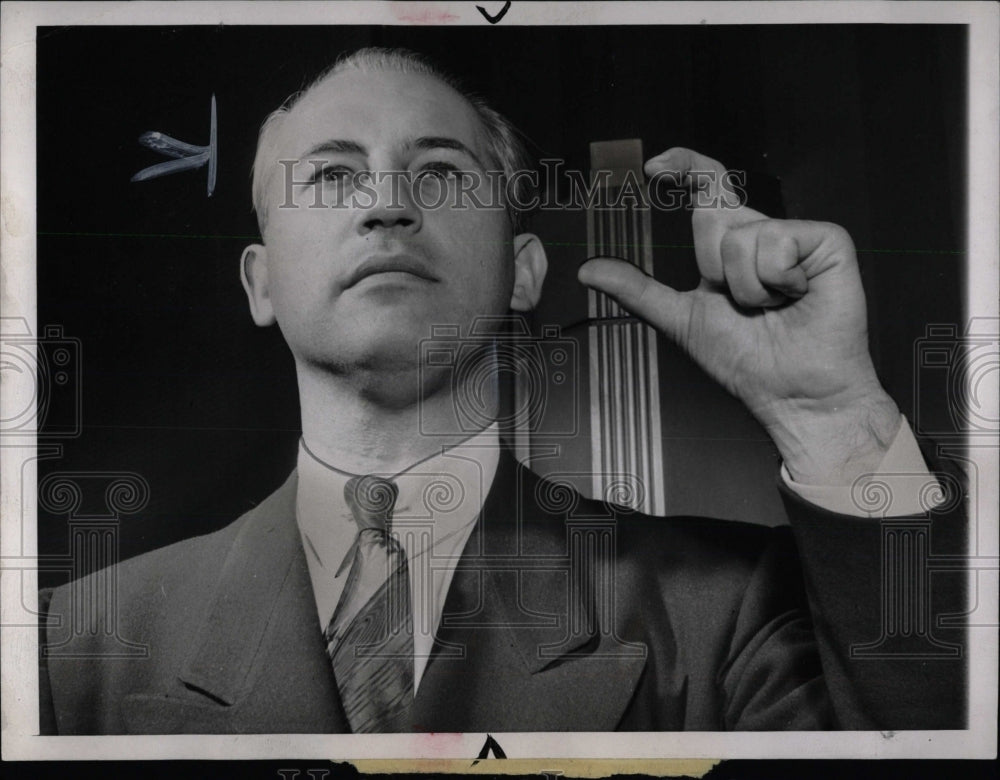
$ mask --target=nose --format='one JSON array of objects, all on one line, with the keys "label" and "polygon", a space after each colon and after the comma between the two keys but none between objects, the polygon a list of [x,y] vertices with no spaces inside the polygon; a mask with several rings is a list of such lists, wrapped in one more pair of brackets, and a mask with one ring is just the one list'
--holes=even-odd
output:
[{"label": "nose", "polygon": [[359,233],[366,234],[379,229],[385,230],[390,229],[416,232],[422,226],[422,213],[415,203],[410,190],[410,181],[404,172],[390,171],[374,173],[369,179],[369,187],[371,195],[371,205],[367,208],[363,208],[359,222]]}]

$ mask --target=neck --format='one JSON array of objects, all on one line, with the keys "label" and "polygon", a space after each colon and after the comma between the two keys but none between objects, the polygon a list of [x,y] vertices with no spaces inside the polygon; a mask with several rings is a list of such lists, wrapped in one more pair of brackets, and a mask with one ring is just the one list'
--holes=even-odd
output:
[{"label": "neck", "polygon": [[[421,398],[418,392],[404,393],[407,387],[418,388],[415,378],[385,378],[359,386],[340,377],[299,366],[298,373],[303,437],[308,448],[317,457],[337,469],[355,474],[396,473],[461,442],[477,431],[456,430],[453,397],[448,386],[430,392],[425,388]],[[393,393],[372,392],[372,388],[393,388]]]}]

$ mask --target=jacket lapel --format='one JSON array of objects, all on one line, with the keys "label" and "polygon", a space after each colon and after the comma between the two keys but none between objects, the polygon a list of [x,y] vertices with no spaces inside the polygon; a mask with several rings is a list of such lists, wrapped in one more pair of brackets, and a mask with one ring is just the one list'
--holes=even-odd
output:
[{"label": "jacket lapel", "polygon": [[212,605],[192,644],[192,651],[178,676],[188,690],[180,694],[132,694],[124,706],[130,729],[156,734],[179,730],[221,733],[234,732],[278,733],[299,732],[331,732],[347,730],[321,638],[311,584],[295,518],[296,476],[294,472],[282,487],[247,515],[223,564]]},{"label": "jacket lapel", "polygon": [[598,549],[612,518],[573,518],[545,512],[538,504],[545,485],[505,449],[480,520],[466,547],[448,595],[438,635],[439,652],[430,661],[415,702],[413,723],[416,730],[447,731],[601,731],[614,729],[623,716],[645,666],[646,645],[615,634],[613,622],[613,593],[606,590],[614,581],[613,546]]},{"label": "jacket lapel", "polygon": [[[608,601],[604,587],[614,582],[613,547],[601,552],[588,541],[587,529],[608,524],[597,517],[577,521],[544,511],[537,505],[540,481],[505,449],[481,516],[460,560],[448,594],[434,652],[421,683],[413,708],[413,728],[418,731],[603,731],[615,729],[626,710],[645,665],[646,645],[617,635],[608,613],[600,611]],[[223,566],[211,610],[192,643],[192,652],[178,675],[184,689],[129,695],[123,707],[132,733],[332,733],[348,731],[318,625],[311,584],[295,517],[296,479],[294,472],[282,487],[246,516]]]}]

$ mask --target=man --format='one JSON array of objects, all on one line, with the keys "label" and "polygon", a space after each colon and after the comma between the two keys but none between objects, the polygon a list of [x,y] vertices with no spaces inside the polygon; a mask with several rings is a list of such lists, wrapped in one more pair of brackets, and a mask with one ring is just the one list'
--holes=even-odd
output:
[{"label": "man", "polygon": [[[528,311],[539,301],[547,265],[541,241],[522,231],[514,207],[425,206],[423,186],[453,194],[472,182],[467,201],[490,203],[491,172],[514,173],[524,165],[516,134],[504,119],[412,54],[365,49],[345,59],[268,119],[261,131],[254,171],[254,201],[264,242],[245,249],[239,271],[256,324],[279,327],[295,359],[303,427],[297,470],[275,494],[227,528],[121,563],[113,569],[118,605],[116,635],[72,633],[75,584],[56,590],[49,609],[48,661],[42,675],[42,731],[57,733],[249,733],[377,731],[680,730],[958,727],[962,709],[943,702],[961,676],[960,666],[852,658],[852,646],[879,638],[880,528],[872,518],[851,517],[850,487],[866,473],[927,473],[908,427],[875,375],[867,347],[864,298],[851,240],[841,228],[825,223],[771,220],[712,191],[693,217],[701,286],[683,295],[660,285],[626,263],[596,258],[581,267],[579,281],[609,294],[672,338],[752,411],[773,438],[783,458],[783,489],[805,566],[805,584],[788,531],[690,518],[647,518],[574,497],[576,516],[604,519],[611,533],[591,535],[545,497],[546,484],[520,466],[499,442],[497,427],[429,439],[421,430],[446,430],[456,403],[449,370],[421,357],[420,343],[437,323],[469,327],[479,316]],[[722,171],[722,165],[683,148],[648,160],[646,172]],[[148,659],[116,658],[118,636],[148,647]],[[923,511],[914,492],[905,514]]]}]

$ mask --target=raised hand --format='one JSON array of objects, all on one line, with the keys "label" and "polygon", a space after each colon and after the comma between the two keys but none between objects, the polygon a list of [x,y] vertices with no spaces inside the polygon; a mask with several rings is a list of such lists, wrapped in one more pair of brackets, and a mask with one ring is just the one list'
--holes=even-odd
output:
[{"label": "raised hand", "polygon": [[699,186],[692,219],[697,262],[702,279],[695,291],[679,292],[658,282],[627,262],[603,258],[591,259],[580,268],[579,281],[605,293],[678,343],[705,371],[743,401],[775,441],[794,480],[811,484],[849,484],[857,476],[878,467],[900,424],[899,410],[878,382],[868,349],[865,300],[853,244],[845,229],[831,223],[772,219],[737,202],[733,192],[722,185],[726,171],[720,163],[688,149],[672,148],[645,164],[647,176],[671,174],[679,182]]}]

